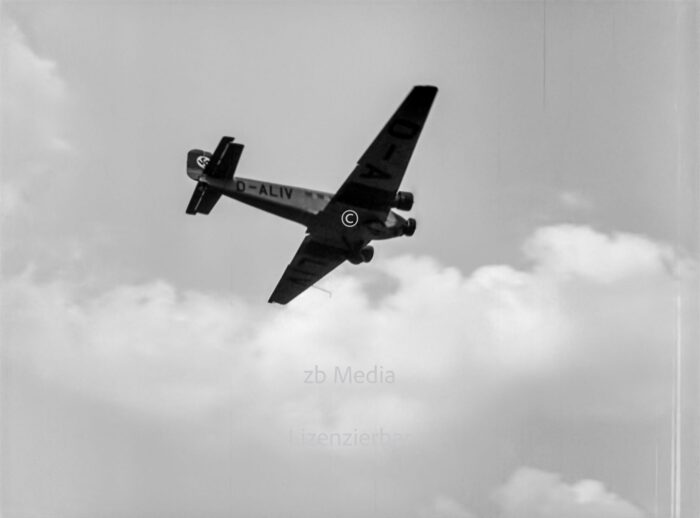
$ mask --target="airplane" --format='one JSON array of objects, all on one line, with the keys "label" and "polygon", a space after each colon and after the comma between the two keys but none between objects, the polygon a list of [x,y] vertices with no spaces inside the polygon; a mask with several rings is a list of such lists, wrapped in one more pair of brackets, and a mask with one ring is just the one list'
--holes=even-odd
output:
[{"label": "airplane", "polygon": [[234,176],[244,146],[230,137],[223,137],[213,153],[195,149],[189,151],[187,157],[187,175],[198,183],[186,210],[187,215],[209,214],[222,195],[306,226],[306,236],[286,269],[269,299],[270,303],[287,304],[346,260],[353,264],[369,263],[375,253],[370,241],[413,235],[416,229],[415,218],[406,219],[392,210],[410,211],[415,198],[411,192],[399,191],[399,187],[438,90],[435,86],[415,86],[361,157],[353,171],[335,194],[309,189],[255,180]]}]

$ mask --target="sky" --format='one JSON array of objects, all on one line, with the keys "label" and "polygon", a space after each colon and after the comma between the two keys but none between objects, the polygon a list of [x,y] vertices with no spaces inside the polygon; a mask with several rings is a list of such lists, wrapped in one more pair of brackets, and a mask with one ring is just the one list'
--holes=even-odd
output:
[{"label": "sky", "polygon": [[[692,487],[698,467],[698,245],[698,13],[693,2],[341,2],[115,2],[107,1],[6,1],[0,6],[1,412],[0,512],[9,518],[243,516],[261,517],[572,518],[695,517],[700,509],[700,493]],[[374,261],[358,267],[346,264],[284,308],[265,303],[305,233],[300,226],[223,198],[209,216],[184,214],[194,184],[185,174],[186,153],[191,148],[213,149],[223,134],[245,144],[237,175],[334,192],[402,99],[416,84],[434,84],[440,89],[401,188],[415,193],[416,235],[376,244]]]}]

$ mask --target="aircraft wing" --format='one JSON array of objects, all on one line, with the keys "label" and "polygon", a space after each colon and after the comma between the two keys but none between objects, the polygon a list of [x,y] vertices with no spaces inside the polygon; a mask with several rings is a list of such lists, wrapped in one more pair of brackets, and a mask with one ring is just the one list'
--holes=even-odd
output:
[{"label": "aircraft wing", "polygon": [[297,252],[278,283],[268,302],[275,302],[281,304],[286,304],[341,264],[346,258],[345,253],[340,249],[315,241],[311,236],[307,236],[302,243]]},{"label": "aircraft wing", "polygon": [[372,143],[359,160],[358,164],[330,202],[327,208],[329,212],[336,212],[339,206],[346,205],[368,210],[385,216],[390,209],[390,205],[395,197],[437,92],[437,88],[433,86],[415,86]]}]

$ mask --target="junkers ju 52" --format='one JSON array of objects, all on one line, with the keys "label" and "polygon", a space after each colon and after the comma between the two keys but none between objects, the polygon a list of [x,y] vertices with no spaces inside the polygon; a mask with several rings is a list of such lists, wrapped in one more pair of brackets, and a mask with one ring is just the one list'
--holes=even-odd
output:
[{"label": "junkers ju 52", "polygon": [[370,261],[375,253],[370,241],[413,235],[417,222],[412,218],[406,219],[392,210],[409,211],[413,205],[413,193],[399,191],[399,187],[437,92],[435,86],[415,86],[360,159],[355,168],[335,194],[309,189],[242,178],[234,174],[244,146],[230,137],[223,137],[213,154],[197,149],[188,152],[187,173],[197,184],[186,210],[187,214],[208,214],[223,195],[306,226],[307,234],[268,301],[286,304],[346,260],[356,264]]}]

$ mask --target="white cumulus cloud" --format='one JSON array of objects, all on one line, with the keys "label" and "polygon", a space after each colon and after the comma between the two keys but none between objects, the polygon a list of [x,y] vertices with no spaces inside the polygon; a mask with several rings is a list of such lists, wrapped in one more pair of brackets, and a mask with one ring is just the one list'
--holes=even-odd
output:
[{"label": "white cumulus cloud", "polygon": [[462,504],[455,500],[444,495],[440,495],[435,498],[431,506],[420,511],[420,518],[478,518],[466,509]]},{"label": "white cumulus cloud", "polygon": [[[297,468],[283,462],[306,452],[319,462],[330,454],[345,466],[339,480],[328,481],[351,488],[366,464],[395,450],[375,442],[366,447],[300,447],[304,433],[399,434],[403,446],[403,466],[389,483],[403,494],[424,492],[424,459],[472,458],[471,465],[487,465],[518,424],[536,419],[580,424],[589,419],[631,423],[655,418],[668,410],[678,287],[689,274],[667,246],[638,235],[607,235],[586,227],[558,226],[538,229],[524,246],[534,265],[525,271],[506,265],[483,266],[469,275],[428,258],[401,257],[371,265],[375,280],[393,288],[371,300],[361,277],[335,274],[333,298],[313,289],[286,307],[249,304],[234,296],[182,291],[163,281],[116,287],[97,294],[59,279],[43,281],[29,273],[3,281],[2,316],[3,362],[11,376],[2,383],[36,381],[129,416],[148,416],[176,430],[192,419],[206,429],[216,429],[221,415],[236,415],[227,448],[237,455],[248,456],[250,440],[264,446],[265,455],[256,465],[281,477]],[[517,472],[498,494],[506,516],[635,517],[634,509],[592,482],[565,484],[554,476],[526,470]],[[470,516],[457,502],[443,496],[427,506],[405,499],[403,509],[422,509],[430,516]],[[336,378],[336,368],[361,373],[392,373],[392,383],[352,383]],[[438,479],[469,476],[456,467],[430,475]],[[306,383],[309,370],[325,373],[323,383]],[[151,467],[160,484],[177,476]],[[247,467],[234,463],[226,468],[243,477]],[[196,448],[220,448],[222,444],[205,441]],[[359,508],[349,506],[346,515],[356,515]],[[506,419],[509,426],[487,428]],[[128,502],[130,486],[120,488]]]},{"label": "white cumulus cloud", "polygon": [[22,207],[35,177],[49,173],[50,158],[72,149],[64,134],[64,125],[67,92],[66,83],[60,75],[56,61],[40,56],[32,49],[25,35],[15,21],[5,17],[0,25],[0,61],[2,68],[0,79],[0,111],[1,137],[2,190],[3,194],[0,203],[4,217],[13,214]]},{"label": "white cumulus cloud", "polygon": [[[41,283],[28,274],[4,282],[9,303],[3,312],[10,353],[32,362],[38,371],[60,383],[76,384],[126,405],[191,408],[214,401],[232,387],[238,392],[260,391],[273,403],[291,412],[308,407],[300,379],[304,370],[317,366],[332,375],[336,366],[368,370],[375,367],[393,371],[405,392],[383,389],[404,401],[394,412],[399,420],[422,422],[443,387],[457,387],[466,393],[460,405],[479,404],[470,392],[557,382],[577,404],[567,411],[582,414],[608,411],[628,415],[643,408],[653,413],[661,403],[653,394],[666,379],[659,367],[674,336],[676,276],[665,266],[674,259],[669,248],[639,236],[607,236],[586,227],[561,226],[539,229],[524,247],[535,263],[531,271],[520,271],[508,266],[485,266],[466,276],[456,268],[443,266],[428,258],[401,257],[378,264],[381,274],[397,283],[396,289],[371,305],[360,281],[339,275],[331,304],[324,294],[312,290],[284,309],[267,305],[252,309],[235,297],[189,292],[182,293],[164,281],[118,287],[93,297],[81,295],[80,286],[60,281]],[[352,405],[359,393],[339,386],[337,414],[343,415],[342,404]],[[535,400],[549,411],[558,412],[556,400],[543,395]],[[586,388],[595,376],[601,391],[612,391],[603,399]],[[410,389],[428,383],[432,388],[420,395]],[[657,370],[652,376],[635,374]]]},{"label": "white cumulus cloud", "polygon": [[574,225],[556,225],[538,229],[525,245],[525,251],[543,272],[562,278],[576,276],[599,282],[608,282],[641,275],[658,274],[670,266],[673,255],[671,248],[639,235],[621,233],[608,235],[597,232],[589,227]]},{"label": "white cumulus cloud", "polygon": [[601,482],[594,480],[582,480],[572,483],[566,483],[560,475],[528,467],[522,467],[514,472],[506,483],[495,492],[494,498],[500,509],[500,518],[643,518],[645,515],[640,509],[606,489]]}]

